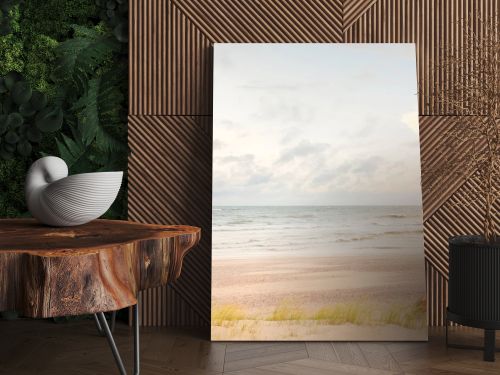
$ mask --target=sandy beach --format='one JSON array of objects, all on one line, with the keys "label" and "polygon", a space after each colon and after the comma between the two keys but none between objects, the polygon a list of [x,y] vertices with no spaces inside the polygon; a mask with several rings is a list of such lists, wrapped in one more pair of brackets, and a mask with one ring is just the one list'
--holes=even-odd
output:
[{"label": "sandy beach", "polygon": [[356,256],[345,255],[325,257],[268,257],[244,259],[220,259],[213,263],[213,308],[212,335],[215,340],[264,340],[268,339],[285,340],[319,340],[330,337],[340,340],[377,340],[377,336],[396,340],[426,340],[424,273],[422,256],[418,254],[396,257],[392,254],[376,254]]}]

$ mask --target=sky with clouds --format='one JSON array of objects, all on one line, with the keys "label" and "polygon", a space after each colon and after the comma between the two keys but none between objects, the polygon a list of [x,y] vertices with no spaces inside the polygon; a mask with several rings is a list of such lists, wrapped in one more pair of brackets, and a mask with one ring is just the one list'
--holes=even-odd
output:
[{"label": "sky with clouds", "polygon": [[214,44],[214,98],[213,205],[421,205],[417,96],[415,48],[413,44]]}]

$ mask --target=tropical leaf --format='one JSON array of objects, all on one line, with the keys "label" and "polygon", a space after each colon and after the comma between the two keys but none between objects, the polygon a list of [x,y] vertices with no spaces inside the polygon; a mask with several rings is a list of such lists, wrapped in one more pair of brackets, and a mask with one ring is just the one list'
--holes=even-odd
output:
[{"label": "tropical leaf", "polygon": [[38,129],[44,132],[52,132],[56,131],[60,129],[63,123],[63,112],[60,107],[50,106],[45,108],[36,115],[35,122]]},{"label": "tropical leaf", "polygon": [[109,35],[103,35],[94,29],[76,25],[72,25],[76,36],[63,42],[57,47],[56,52],[59,58],[53,75],[64,82],[70,80],[75,88],[81,93],[85,88],[88,77],[101,65],[108,60],[109,60],[113,53],[120,49],[120,44],[116,39]]},{"label": "tropical leaf", "polygon": [[88,157],[91,152],[90,148],[81,141],[81,137],[77,130],[73,130],[73,137],[70,137],[62,133],[56,141],[57,148],[60,156],[66,163],[71,174],[76,173],[89,172],[94,171],[94,167]]},{"label": "tropical leaf", "polygon": [[27,103],[31,98],[32,94],[32,89],[28,83],[24,81],[19,81],[14,84],[12,89],[11,91],[11,95],[14,102],[19,105]]},{"label": "tropical leaf", "polygon": [[[78,120],[78,129],[82,137],[83,144],[88,145],[94,142],[98,150],[105,152],[125,151],[127,149],[126,144],[114,134],[123,133],[125,125],[120,117],[120,107],[124,97],[116,83],[116,74],[109,72],[98,77],[93,78],[89,81],[88,86],[83,96],[71,108],[77,112]],[[117,132],[118,129],[122,131]]]},{"label": "tropical leaf", "polygon": [[68,136],[62,133],[56,141],[57,147],[60,156],[67,164],[71,174],[91,172],[112,171],[123,170],[126,165],[126,153],[116,153],[104,152],[96,148],[95,143],[87,145],[82,141],[82,137],[77,129],[72,129],[72,136]]}]

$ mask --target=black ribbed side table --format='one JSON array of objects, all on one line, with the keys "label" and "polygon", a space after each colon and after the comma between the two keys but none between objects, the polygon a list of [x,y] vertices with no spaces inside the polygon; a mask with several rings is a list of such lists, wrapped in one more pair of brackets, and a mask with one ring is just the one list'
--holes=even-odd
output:
[{"label": "black ribbed side table", "polygon": [[[446,346],[469,349],[484,349],[484,361],[495,361],[495,331],[500,329],[500,243],[487,244],[478,236],[460,236],[449,238],[449,282],[448,286],[449,298],[447,311],[446,334]],[[466,326],[484,329],[484,347],[479,347],[449,344],[448,339],[448,321],[450,321]]]}]

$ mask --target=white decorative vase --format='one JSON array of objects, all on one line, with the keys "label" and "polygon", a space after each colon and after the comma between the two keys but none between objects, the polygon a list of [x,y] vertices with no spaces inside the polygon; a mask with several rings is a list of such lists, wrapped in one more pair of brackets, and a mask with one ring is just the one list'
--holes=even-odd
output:
[{"label": "white decorative vase", "polygon": [[27,175],[25,187],[25,195],[29,211],[39,221],[50,226],[72,226],[84,224],[93,220],[104,214],[115,200],[120,188],[124,172],[100,172],[79,174],[68,176],[68,168],[64,160],[53,156],[47,156],[35,161],[30,168]]}]

